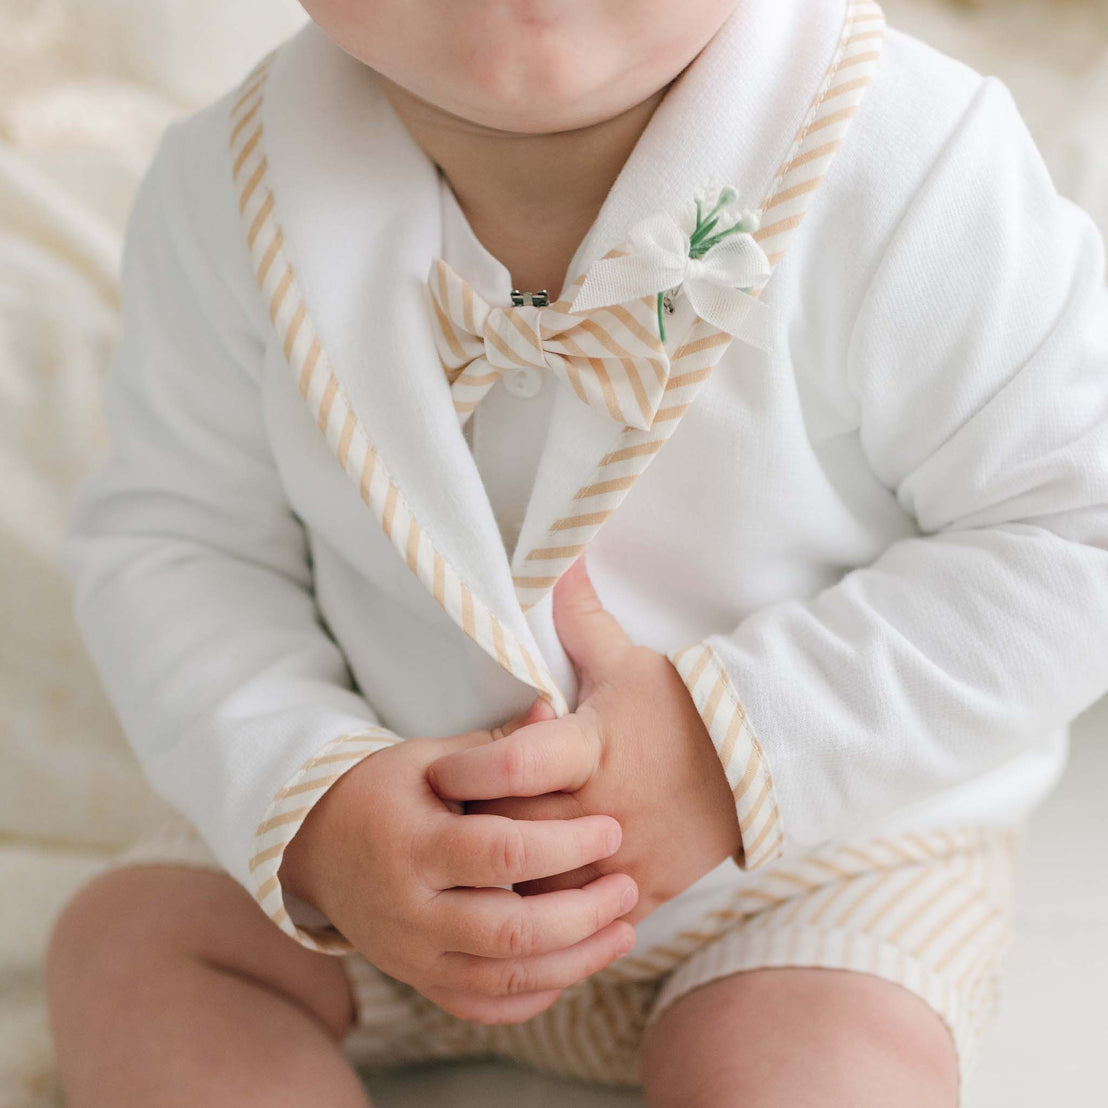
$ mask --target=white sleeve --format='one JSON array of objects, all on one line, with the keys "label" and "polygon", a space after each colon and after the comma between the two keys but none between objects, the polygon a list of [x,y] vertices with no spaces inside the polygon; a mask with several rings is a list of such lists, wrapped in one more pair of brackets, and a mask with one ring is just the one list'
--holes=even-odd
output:
[{"label": "white sleeve", "polygon": [[[83,481],[71,506],[63,552],[80,632],[128,738],[153,788],[194,824],[219,861],[283,931],[310,948],[339,953],[350,945],[309,906],[285,897],[276,876],[284,850],[312,806],[338,777],[365,757],[397,741],[355,689],[343,656],[316,611],[306,534],[287,501],[266,435],[259,386],[265,339],[251,321],[243,288],[211,260],[194,228],[211,216],[184,185],[186,123],[170,127],[139,190],[125,239],[123,271],[123,333],[106,380],[104,408],[112,445],[108,458]],[[289,909],[315,926],[298,926]]]},{"label": "white sleeve", "polygon": [[707,724],[735,792],[744,843],[737,860],[748,869],[802,851],[1003,764],[1065,724],[1108,689],[1108,310],[1103,242],[1088,215],[1058,195],[1005,86],[987,78],[925,181],[908,204],[874,272],[853,329],[847,365],[849,387],[857,404],[861,448],[874,473],[919,527],[814,597],[783,600],[752,613],[735,629],[671,654]]}]

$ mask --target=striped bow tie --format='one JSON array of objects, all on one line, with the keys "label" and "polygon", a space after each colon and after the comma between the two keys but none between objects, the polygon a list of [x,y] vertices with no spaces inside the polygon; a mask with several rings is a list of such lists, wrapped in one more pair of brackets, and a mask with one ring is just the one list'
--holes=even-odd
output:
[{"label": "striped bow tie", "polygon": [[[545,306],[492,307],[440,257],[433,260],[428,282],[432,302],[434,338],[451,388],[455,409],[462,425],[503,373],[525,366],[546,369],[571,388],[578,398],[619,424],[649,430],[664,393],[671,363],[659,337],[655,296],[641,296],[621,303],[570,314],[570,301],[564,298]],[[567,292],[572,297],[584,279],[583,274]]]}]

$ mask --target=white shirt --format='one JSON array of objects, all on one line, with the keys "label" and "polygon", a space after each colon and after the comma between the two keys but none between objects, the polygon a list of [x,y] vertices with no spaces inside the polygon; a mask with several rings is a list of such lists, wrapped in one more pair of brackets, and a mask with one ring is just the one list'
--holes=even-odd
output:
[{"label": "white shirt", "polygon": [[[493,509],[506,550],[511,554],[517,540],[544,446],[556,389],[561,386],[550,374],[528,366],[508,373],[491,388],[466,423],[465,433]],[[475,234],[445,176],[440,172],[443,215],[443,258],[493,307],[509,307],[513,283],[508,269],[486,249]],[[552,301],[560,290],[549,290]]]}]

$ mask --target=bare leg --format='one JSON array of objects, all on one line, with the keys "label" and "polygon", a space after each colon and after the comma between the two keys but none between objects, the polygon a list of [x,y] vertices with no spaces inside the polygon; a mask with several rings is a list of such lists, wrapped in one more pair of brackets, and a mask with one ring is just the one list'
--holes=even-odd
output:
[{"label": "bare leg", "polygon": [[142,1105],[146,1108],[217,1108],[255,1103],[277,1108],[317,1104],[335,1108],[368,1108],[368,1098],[338,1045],[353,1019],[353,1002],[342,966],[336,957],[311,952],[276,930],[241,886],[225,874],[173,866],[148,865],[111,871],[86,885],[65,908],[52,934],[47,959],[47,979],[59,1069],[70,1108]]},{"label": "bare leg", "polygon": [[957,1060],[953,1043],[942,1020],[923,1000],[895,983],[854,971],[788,967],[740,972],[698,988],[676,1000],[649,1029],[644,1044],[644,1093],[648,1108],[781,1108],[888,1108],[953,1108],[957,1103]]}]

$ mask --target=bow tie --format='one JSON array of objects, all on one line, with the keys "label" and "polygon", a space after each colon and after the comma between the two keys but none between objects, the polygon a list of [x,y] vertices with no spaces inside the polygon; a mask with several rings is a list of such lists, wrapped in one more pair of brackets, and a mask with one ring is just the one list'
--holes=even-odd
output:
[{"label": "bow tie", "polygon": [[746,227],[746,215],[719,234],[716,213],[735,193],[728,188],[705,220],[698,201],[693,231],[691,214],[685,216],[685,226],[666,211],[653,212],[630,229],[627,242],[592,264],[555,303],[541,307],[532,304],[508,308],[492,307],[440,257],[433,260],[428,278],[436,344],[450,384],[456,412],[462,425],[503,372],[522,367],[548,368],[583,401],[624,426],[649,431],[667,387],[671,364],[661,338],[663,292],[683,292],[699,319],[766,352],[772,349],[772,326],[767,306],[749,290],[766,282],[772,270],[769,260]]},{"label": "bow tie", "polygon": [[[570,301],[563,298],[544,307],[527,305],[504,308],[491,306],[445,261],[435,258],[428,280],[432,303],[436,345],[448,378],[458,419],[463,426],[479,403],[503,373],[525,366],[549,370],[583,401],[620,424],[649,430],[664,393],[670,362],[658,334],[655,300],[646,296],[570,315]],[[583,277],[571,289],[576,293]],[[609,257],[622,256],[614,250]]]}]

